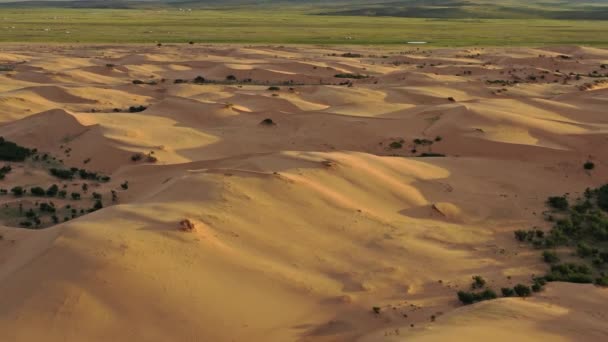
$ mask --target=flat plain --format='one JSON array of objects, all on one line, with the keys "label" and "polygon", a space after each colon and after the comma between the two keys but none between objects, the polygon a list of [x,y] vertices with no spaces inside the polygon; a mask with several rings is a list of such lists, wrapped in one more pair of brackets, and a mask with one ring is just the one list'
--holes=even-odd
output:
[{"label": "flat plain", "polygon": [[603,33],[608,32],[608,20],[562,20],[539,18],[474,18],[466,19],[455,17],[440,18],[315,15],[309,10],[297,10],[290,7],[273,9],[239,8],[198,9],[190,11],[180,11],[176,9],[84,9],[58,8],[0,8],[0,42],[77,43],[167,43],[174,42],[264,44],[387,45],[404,44],[410,41],[424,41],[436,47],[576,45],[595,46],[608,46],[608,41]]}]

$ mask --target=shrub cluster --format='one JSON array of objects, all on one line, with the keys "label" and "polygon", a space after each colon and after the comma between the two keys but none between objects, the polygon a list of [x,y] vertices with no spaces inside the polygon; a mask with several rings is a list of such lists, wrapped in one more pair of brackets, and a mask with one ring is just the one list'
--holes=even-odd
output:
[{"label": "shrub cluster", "polygon": [[13,142],[6,140],[2,137],[0,137],[0,160],[9,161],[24,161],[28,157],[34,154],[36,150],[33,150],[20,146]]},{"label": "shrub cluster", "polygon": [[466,305],[471,304],[482,301],[489,300],[497,298],[496,294],[492,289],[487,289],[481,292],[473,292],[459,291],[457,294],[458,298],[462,303]]},{"label": "shrub cluster", "polygon": [[340,73],[333,76],[336,78],[355,79],[364,79],[369,78],[369,76],[360,74],[346,73]]},{"label": "shrub cluster", "polygon": [[91,180],[105,182],[110,181],[111,177],[99,174],[96,172],[88,171],[85,169],[81,169],[73,167],[69,169],[64,169],[52,168],[49,170],[52,175],[58,178],[68,180],[72,180],[77,175],[82,179],[87,180]]},{"label": "shrub cluster", "polygon": [[543,260],[551,265],[550,269],[543,279],[547,281],[562,281],[578,283],[594,283],[605,286],[608,282],[608,278],[604,270],[608,262],[608,184],[596,189],[586,189],[583,198],[579,198],[571,205],[565,196],[554,196],[548,198],[547,205],[556,211],[546,218],[554,224],[548,234],[538,230],[521,230],[515,231],[516,240],[532,243],[536,248],[551,249],[559,246],[576,250],[575,255],[581,259],[581,263],[568,262],[560,264],[560,259],[554,250],[544,250],[542,254]]}]

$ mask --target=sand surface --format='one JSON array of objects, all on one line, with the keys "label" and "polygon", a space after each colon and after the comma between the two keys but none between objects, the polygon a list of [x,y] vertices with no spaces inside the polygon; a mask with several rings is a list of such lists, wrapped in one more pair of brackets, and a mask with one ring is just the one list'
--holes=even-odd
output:
[{"label": "sand surface", "polygon": [[[65,164],[96,170],[112,176],[111,182],[99,185],[99,191],[119,191],[118,200],[93,213],[39,231],[0,226],[0,329],[4,341],[445,341],[450,340],[537,341],[547,337],[557,341],[608,341],[608,290],[587,285],[553,283],[531,299],[508,298],[464,307],[456,299],[458,289],[467,289],[473,275],[482,275],[494,289],[528,281],[533,274],[543,274],[546,266],[532,249],[513,240],[513,230],[547,226],[541,218],[547,196],[573,193],[608,183],[608,84],[588,73],[608,73],[608,50],[577,47],[493,49],[356,48],[182,45],[134,46],[0,45],[0,65],[10,65],[13,70],[0,71],[0,136],[60,157]],[[3,189],[21,185],[46,187],[59,181],[32,166],[22,165],[0,182]],[[132,154],[154,152],[157,162],[131,161]],[[180,220],[193,222],[194,232],[180,231]],[[335,78],[340,73],[367,75],[362,79]],[[597,165],[592,173],[581,168],[588,159]],[[145,105],[147,110],[130,114],[128,107]],[[415,145],[414,138],[434,141],[430,146]],[[198,75],[213,83],[192,84]],[[439,153],[446,157],[421,157],[421,153]],[[15,201],[11,196],[3,196],[0,205]],[[340,56],[348,51],[362,56],[353,58]],[[239,82],[224,82],[232,74]],[[275,125],[260,124],[270,118]],[[128,191],[119,187],[128,180]]]}]

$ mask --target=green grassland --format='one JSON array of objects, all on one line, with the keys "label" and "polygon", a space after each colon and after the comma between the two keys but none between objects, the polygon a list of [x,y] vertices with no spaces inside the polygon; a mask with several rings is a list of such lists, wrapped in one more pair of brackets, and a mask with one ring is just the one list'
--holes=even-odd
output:
[{"label": "green grassland", "polygon": [[1,8],[0,13],[0,42],[83,43],[183,43],[191,41],[199,43],[290,44],[402,44],[408,41],[427,41],[433,46],[527,46],[569,44],[596,46],[608,46],[608,20],[504,19],[413,18],[339,15],[319,15],[310,8],[278,8],[274,10],[264,6],[249,8],[195,9],[184,11],[171,7],[161,8],[107,9],[41,8]]}]

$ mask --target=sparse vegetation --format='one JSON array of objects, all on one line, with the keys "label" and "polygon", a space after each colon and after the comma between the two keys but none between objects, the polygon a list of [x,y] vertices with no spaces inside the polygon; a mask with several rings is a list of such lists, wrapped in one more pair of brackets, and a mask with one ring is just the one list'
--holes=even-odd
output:
[{"label": "sparse vegetation", "polygon": [[344,73],[339,73],[334,76],[335,78],[354,79],[364,79],[369,78],[369,76],[360,74]]},{"label": "sparse vegetation", "polygon": [[[558,211],[547,217],[554,224],[548,234],[537,234],[532,231],[519,230],[514,233],[518,240],[528,242],[537,248],[545,249],[542,253],[543,260],[551,264],[550,269],[545,276],[536,279],[537,286],[533,286],[532,290],[537,291],[547,281],[564,281],[578,283],[595,283],[602,286],[607,283],[605,268],[608,263],[608,250],[606,246],[608,239],[608,184],[596,189],[586,189],[582,198],[577,199],[573,205],[569,204],[565,196],[553,196],[548,198],[547,205]],[[574,255],[580,258],[580,262],[559,263],[560,259],[554,251],[546,249],[554,248],[559,246],[576,251]]]}]

